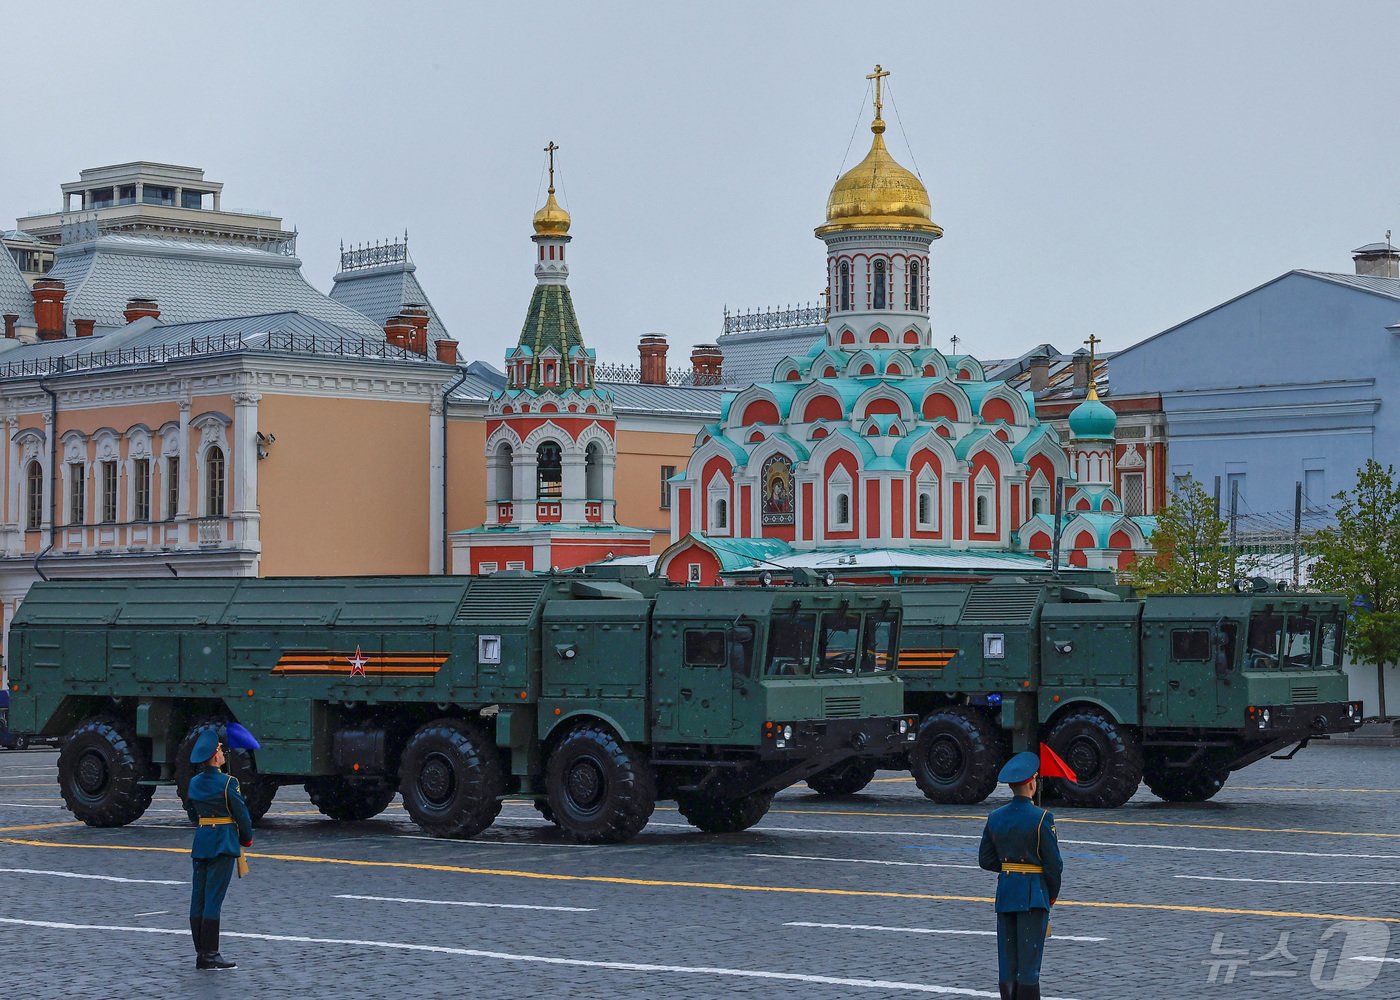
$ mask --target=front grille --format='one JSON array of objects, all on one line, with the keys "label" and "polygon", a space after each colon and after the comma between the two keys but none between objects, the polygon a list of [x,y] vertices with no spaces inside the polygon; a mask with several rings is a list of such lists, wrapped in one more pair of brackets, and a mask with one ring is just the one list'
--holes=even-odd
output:
[{"label": "front grille", "polygon": [[861,696],[827,696],[824,700],[824,717],[829,718],[850,718],[859,717],[861,713]]},{"label": "front grille", "polygon": [[1292,704],[1317,704],[1319,692],[1317,686],[1313,685],[1292,685]]}]

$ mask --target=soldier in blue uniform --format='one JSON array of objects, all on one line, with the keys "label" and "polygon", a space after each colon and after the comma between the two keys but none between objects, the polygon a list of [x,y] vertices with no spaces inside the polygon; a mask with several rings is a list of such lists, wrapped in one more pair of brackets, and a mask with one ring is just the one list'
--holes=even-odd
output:
[{"label": "soldier in blue uniform", "polygon": [[1010,784],[1014,795],[1012,802],[995,810],[987,819],[979,852],[979,864],[985,870],[1000,872],[995,900],[997,919],[1000,997],[1004,1000],[1040,1000],[1040,967],[1049,926],[1050,909],[1059,896],[1063,866],[1051,813],[1033,804],[1040,758],[1031,751],[1016,754],[1001,770],[998,780]]},{"label": "soldier in blue uniform", "polygon": [[[211,727],[201,734],[192,748],[191,761],[200,767],[189,781],[187,800],[199,817],[192,848],[193,882],[190,912],[190,927],[197,953],[196,969],[222,970],[236,968],[236,963],[223,959],[219,950],[221,908],[231,877],[241,857],[241,848],[251,847],[253,842],[251,819],[237,780],[221,771],[226,759],[216,729]],[[229,745],[236,748],[257,749],[258,743],[244,727],[232,722],[226,728]]]}]

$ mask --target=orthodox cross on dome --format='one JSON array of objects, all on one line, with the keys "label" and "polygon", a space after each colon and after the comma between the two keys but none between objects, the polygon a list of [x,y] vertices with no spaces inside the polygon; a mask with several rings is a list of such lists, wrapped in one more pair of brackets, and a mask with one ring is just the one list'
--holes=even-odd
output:
[{"label": "orthodox cross on dome", "polygon": [[881,85],[882,79],[889,76],[890,72],[883,69],[880,64],[876,64],[872,73],[867,75],[865,79],[874,81],[874,99],[875,121],[881,120],[882,110]]},{"label": "orthodox cross on dome", "polygon": [[956,354],[959,341],[958,335],[954,334],[951,338],[951,344],[954,354]]},{"label": "orthodox cross on dome", "polygon": [[1088,384],[1087,398],[1097,400],[1095,368],[1095,354],[1096,344],[1103,342],[1092,333],[1084,343],[1089,347]]},{"label": "orthodox cross on dome", "polygon": [[544,149],[548,156],[548,161],[549,183],[548,189],[549,193],[554,193],[555,189],[554,184],[554,153],[560,148],[551,140]]}]

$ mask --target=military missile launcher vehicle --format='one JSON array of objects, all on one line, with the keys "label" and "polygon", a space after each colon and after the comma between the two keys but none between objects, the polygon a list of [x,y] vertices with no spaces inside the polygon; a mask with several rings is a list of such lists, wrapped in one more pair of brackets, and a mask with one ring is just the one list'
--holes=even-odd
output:
[{"label": "military missile launcher vehicle", "polygon": [[[1361,723],[1361,703],[1347,701],[1348,681],[1341,667],[1347,607],[1342,597],[1291,592],[1262,579],[1243,584],[1232,594],[1133,597],[1127,590],[1051,581],[901,587],[904,609],[898,662],[908,711],[920,717],[918,737],[906,760],[885,761],[885,765],[908,766],[924,795],[941,803],[975,803],[991,794],[1002,763],[1014,752],[1048,744],[1077,774],[1078,782],[1052,781],[1052,789],[1066,805],[1113,807],[1128,801],[1143,780],[1155,795],[1169,801],[1205,801],[1221,789],[1230,773],[1293,744],[1353,730]],[[814,791],[849,795],[868,782],[879,762],[853,759],[807,779]]]},{"label": "military missile launcher vehicle", "polygon": [[895,664],[901,609],[898,592],[866,588],[676,588],[654,580],[502,573],[487,577],[107,580],[36,583],[10,626],[12,725],[20,732],[63,737],[58,778],[67,807],[88,825],[117,827],[140,817],[160,783],[187,786],[191,746],[205,728],[237,720],[257,734],[260,750],[230,750],[227,768],[239,778],[254,816],[266,813],[280,784],[304,784],[315,806],[335,820],[362,820],[380,813],[399,792],[408,815],[425,831],[443,837],[472,837],[493,823],[507,794],[531,797],[544,815],[581,842],[618,842],[644,827],[658,798],[675,799],[687,821],[707,832],[741,831],[761,819],[775,792],[847,757],[879,759],[914,741]]}]

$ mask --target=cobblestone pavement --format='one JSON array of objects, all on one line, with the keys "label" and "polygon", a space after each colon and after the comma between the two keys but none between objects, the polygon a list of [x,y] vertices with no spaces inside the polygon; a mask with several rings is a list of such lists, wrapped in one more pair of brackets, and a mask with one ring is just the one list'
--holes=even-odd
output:
[{"label": "cobblestone pavement", "polygon": [[[223,951],[241,966],[231,973],[196,973],[186,923],[190,832],[171,789],[162,788],[142,821],[121,829],[92,829],[73,822],[56,794],[54,751],[0,752],[0,978],[8,997],[217,996],[263,997],[388,996],[671,998],[795,995],[811,1000],[932,995],[996,997],[991,875],[975,867],[982,819],[1007,793],[972,808],[927,803],[906,776],[884,772],[862,795],[824,800],[799,786],[780,795],[763,824],[744,834],[711,837],[691,830],[667,802],[636,841],[617,847],[570,846],[525,803],[507,803],[499,822],[474,842],[420,838],[397,803],[376,820],[344,825],[320,817],[299,787],[284,788],[257,834],[250,877],[230,888]],[[1290,762],[1263,761],[1235,775],[1214,802],[1189,806],[1161,804],[1144,790],[1125,808],[1111,811],[1060,809],[1056,819],[1068,869],[1042,976],[1045,996],[1084,1000],[1346,996],[1400,998],[1400,785],[1394,748],[1332,746],[1307,750]]]}]

